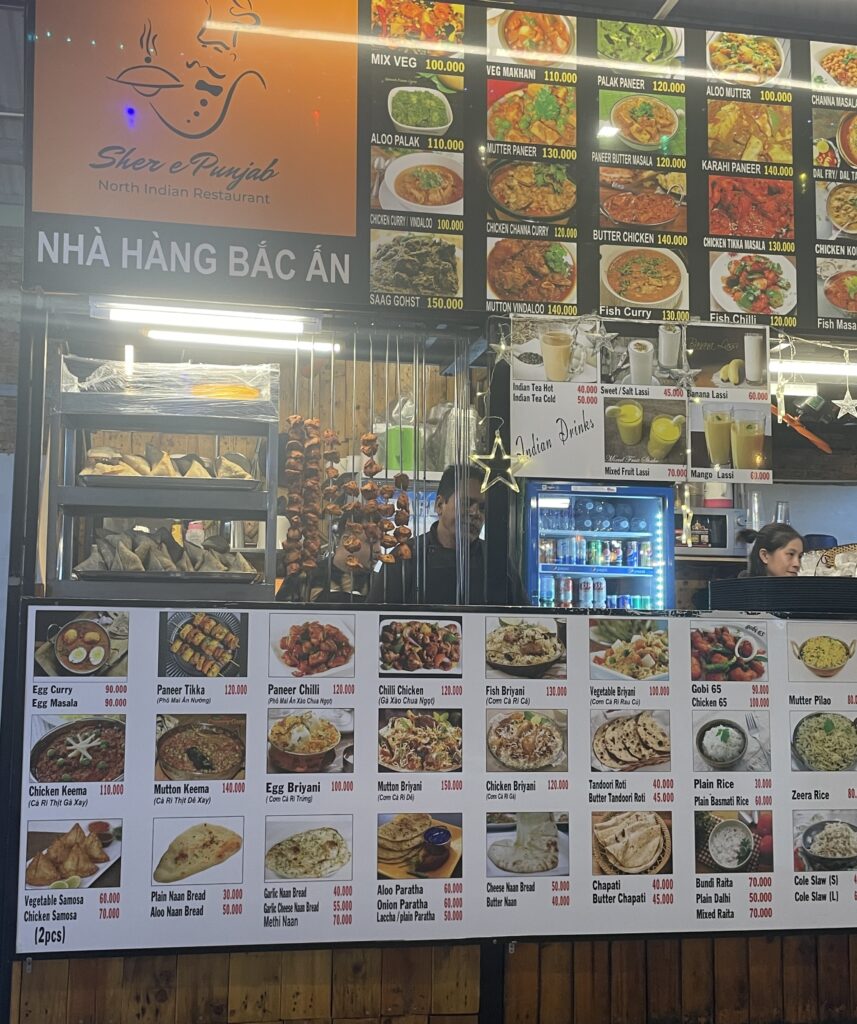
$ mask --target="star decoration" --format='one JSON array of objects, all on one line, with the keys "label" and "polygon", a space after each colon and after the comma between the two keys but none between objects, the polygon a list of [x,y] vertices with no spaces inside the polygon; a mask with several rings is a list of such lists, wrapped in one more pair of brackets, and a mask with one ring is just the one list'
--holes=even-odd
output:
[{"label": "star decoration", "polygon": [[844,396],[842,400],[833,400],[833,404],[839,408],[837,419],[840,419],[846,416],[851,416],[857,419],[857,401],[854,400],[850,392],[850,383],[847,382]]},{"label": "star decoration", "polygon": [[495,354],[496,362],[504,361],[511,365],[512,351],[511,347],[507,343],[505,338],[501,335],[498,343],[491,343],[489,347]]},{"label": "star decoration", "polygon": [[513,475],[513,457],[506,452],[499,430],[495,430],[493,445],[490,453],[482,454],[472,453],[469,457],[471,462],[484,471],[484,477],[480,488],[483,493],[498,482],[502,483],[515,493],[519,493],[520,488]]},{"label": "star decoration", "polygon": [[668,371],[669,378],[678,386],[682,388],[688,393],[694,388],[696,376],[702,371],[697,369],[691,369],[688,365],[678,369],[672,369]]}]

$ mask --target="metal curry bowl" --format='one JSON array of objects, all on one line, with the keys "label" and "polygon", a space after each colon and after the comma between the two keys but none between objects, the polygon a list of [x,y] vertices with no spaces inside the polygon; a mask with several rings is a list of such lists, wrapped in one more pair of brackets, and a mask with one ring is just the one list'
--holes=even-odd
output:
[{"label": "metal curry bowl", "polygon": [[336,732],[335,740],[322,750],[304,753],[286,750],[271,742],[269,729],[268,742],[269,759],[273,767],[282,772],[295,773],[308,773],[322,770],[331,760],[331,755],[335,750],[342,738],[340,729],[333,722],[329,722]]},{"label": "metal curry bowl", "polygon": [[[245,744],[236,732],[226,727],[202,721],[180,724],[164,732],[157,741],[157,761],[165,775],[171,780],[180,781],[207,781],[233,778],[245,767],[246,753]],[[164,756],[163,749],[168,740],[190,731],[227,737],[238,746],[240,753],[234,765],[230,765],[228,769],[216,769],[212,771],[184,769],[170,763]]]},{"label": "metal curry bowl", "polygon": [[[738,764],[745,755],[749,746],[747,731],[734,721],[725,719],[715,719],[701,725],[696,734],[695,743],[697,750],[704,761],[711,767],[717,769],[726,769],[731,768]],[[703,737],[711,728],[727,727],[738,733],[743,738],[743,747],[738,755],[725,761],[715,760],[703,750]]]},{"label": "metal curry bowl", "polygon": [[[795,641],[791,641],[792,650],[796,658],[811,672],[819,678],[832,678],[838,674],[853,657],[857,648],[857,641],[853,641],[849,644],[838,638],[825,635],[821,635],[817,637],[810,637],[798,646]],[[804,658],[805,646],[813,639],[824,639],[841,646],[844,652],[844,657],[841,663],[832,667],[824,668],[817,668],[807,663]]]}]

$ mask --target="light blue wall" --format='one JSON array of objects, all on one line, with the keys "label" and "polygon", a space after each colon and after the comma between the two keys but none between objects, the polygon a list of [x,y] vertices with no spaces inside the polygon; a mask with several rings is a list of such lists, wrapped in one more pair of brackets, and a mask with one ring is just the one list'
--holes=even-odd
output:
[{"label": "light blue wall", "polygon": [[790,484],[773,486],[758,489],[762,496],[764,521],[772,521],[777,501],[788,501],[790,505],[790,522],[800,533],[821,533],[834,535],[839,543],[857,542],[857,486],[816,485]]}]

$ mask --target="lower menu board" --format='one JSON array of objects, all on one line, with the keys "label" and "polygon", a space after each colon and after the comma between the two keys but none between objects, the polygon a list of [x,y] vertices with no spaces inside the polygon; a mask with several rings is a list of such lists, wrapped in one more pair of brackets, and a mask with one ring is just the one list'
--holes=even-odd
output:
[{"label": "lower menu board", "polygon": [[757,617],[647,618],[392,611],[37,606],[29,609],[17,927],[18,953],[475,937],[852,926],[857,862],[857,622],[785,622]]}]

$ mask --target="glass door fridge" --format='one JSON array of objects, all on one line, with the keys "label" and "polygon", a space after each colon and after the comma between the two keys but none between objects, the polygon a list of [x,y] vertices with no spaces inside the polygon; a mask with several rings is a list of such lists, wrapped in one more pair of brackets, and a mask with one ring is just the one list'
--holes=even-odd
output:
[{"label": "glass door fridge", "polygon": [[533,481],[526,482],[523,522],[525,562],[525,586],[531,604],[543,607],[592,608],[624,610],[660,610],[674,608],[674,568],[673,487],[602,486],[570,482]]}]

